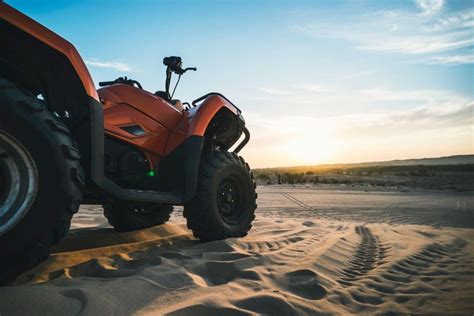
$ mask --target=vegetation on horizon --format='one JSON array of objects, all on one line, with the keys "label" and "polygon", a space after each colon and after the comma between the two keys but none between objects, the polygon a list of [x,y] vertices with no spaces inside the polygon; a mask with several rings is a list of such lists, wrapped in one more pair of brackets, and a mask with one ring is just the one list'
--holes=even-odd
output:
[{"label": "vegetation on horizon", "polygon": [[[349,165],[344,165],[301,167],[276,168],[254,169],[255,177],[259,184],[343,184],[349,186],[359,184],[366,184],[376,186],[407,185],[414,185],[421,183],[433,182],[428,179],[420,180],[422,178],[433,178],[447,175],[456,175],[457,179],[461,175],[472,177],[471,173],[474,173],[474,164],[453,164],[451,165],[379,165],[356,167]],[[445,182],[449,185],[457,182],[450,178],[445,181],[436,180],[439,183]]]}]

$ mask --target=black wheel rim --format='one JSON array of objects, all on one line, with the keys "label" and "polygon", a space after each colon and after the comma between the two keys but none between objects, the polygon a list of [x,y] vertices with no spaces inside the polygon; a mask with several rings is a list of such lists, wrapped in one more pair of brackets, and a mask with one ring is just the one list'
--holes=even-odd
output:
[{"label": "black wheel rim", "polygon": [[18,224],[21,220],[28,212],[35,199],[38,188],[38,174],[35,162],[26,148],[13,136],[3,131],[0,131],[0,236],[5,234]]},{"label": "black wheel rim", "polygon": [[219,214],[224,221],[229,224],[237,224],[242,216],[243,212],[244,203],[243,192],[243,184],[235,177],[231,176],[224,179],[220,184],[217,191],[218,196],[217,198]]}]

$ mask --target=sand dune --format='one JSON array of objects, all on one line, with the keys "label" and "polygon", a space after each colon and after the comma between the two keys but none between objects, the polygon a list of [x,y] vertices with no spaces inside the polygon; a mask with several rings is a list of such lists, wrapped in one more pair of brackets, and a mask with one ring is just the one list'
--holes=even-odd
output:
[{"label": "sand dune", "polygon": [[[376,223],[351,219],[362,217],[355,211],[344,220],[337,218],[340,211],[330,213],[306,200],[290,189],[273,196],[264,190],[260,194],[262,203],[252,232],[245,238],[203,243],[193,239],[178,211],[169,224],[141,231],[121,234],[113,232],[100,217],[100,208],[94,207],[83,208],[74,220],[73,227],[80,228],[72,231],[63,243],[53,250],[54,254],[45,263],[21,276],[15,286],[0,288],[0,314],[111,314],[122,315],[151,313],[185,315],[208,314],[240,314],[389,313],[461,313],[472,314],[474,310],[474,234],[472,228],[432,227],[426,225],[398,224],[383,220],[384,210],[369,212],[373,216],[379,216],[380,222]],[[427,210],[424,215],[430,224],[430,212]],[[96,223],[99,227],[85,228]],[[286,209],[278,211],[276,205]]]}]

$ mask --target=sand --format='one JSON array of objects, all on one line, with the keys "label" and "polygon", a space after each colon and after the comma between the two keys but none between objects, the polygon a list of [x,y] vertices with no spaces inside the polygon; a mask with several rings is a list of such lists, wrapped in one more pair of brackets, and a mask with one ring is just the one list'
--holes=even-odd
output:
[{"label": "sand", "polygon": [[83,206],[73,220],[73,229],[62,243],[53,249],[53,255],[38,267],[23,274],[13,286],[0,288],[0,314],[70,315],[77,314],[95,315],[168,314],[182,315],[223,314],[325,314],[426,313],[437,314],[454,313],[470,315],[474,312],[474,198],[468,193],[436,192],[378,192],[323,190],[301,187],[259,186],[259,206],[254,226],[248,237],[205,243],[195,240],[187,229],[178,208],[168,224],[137,232],[115,233],[106,223],[98,206]]}]

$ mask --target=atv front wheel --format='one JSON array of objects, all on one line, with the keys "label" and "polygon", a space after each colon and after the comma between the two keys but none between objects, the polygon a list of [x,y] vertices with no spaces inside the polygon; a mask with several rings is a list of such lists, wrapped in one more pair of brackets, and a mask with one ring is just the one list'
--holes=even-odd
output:
[{"label": "atv front wheel", "polygon": [[117,232],[127,232],[151,227],[163,224],[168,221],[173,210],[173,207],[169,205],[149,204],[132,204],[119,201],[115,201],[103,205],[105,218],[106,217],[110,225],[114,227]]},{"label": "atv front wheel", "polygon": [[82,200],[82,190],[84,183],[84,176],[80,163],[79,152],[67,127],[63,124],[48,110],[43,102],[27,92],[18,88],[10,82],[0,77],[0,249],[1,253],[0,268],[0,285],[10,284],[22,272],[35,266],[49,255],[49,246],[59,243],[69,229],[71,217],[77,211]]},{"label": "atv front wheel", "polygon": [[253,175],[247,163],[240,157],[234,153],[223,151],[215,151],[202,162],[198,182],[198,190],[196,196],[184,206],[184,215],[187,220],[187,227],[193,231],[194,236],[203,241],[217,240],[232,237],[241,237],[247,235],[255,215],[257,193]]}]

